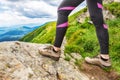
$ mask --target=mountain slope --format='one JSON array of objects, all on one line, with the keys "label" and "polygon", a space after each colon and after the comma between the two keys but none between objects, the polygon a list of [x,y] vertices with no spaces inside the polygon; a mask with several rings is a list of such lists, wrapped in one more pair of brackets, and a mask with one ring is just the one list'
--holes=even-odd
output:
[{"label": "mountain slope", "polygon": [[[66,34],[67,43],[65,47],[65,53],[68,53],[66,54],[64,55],[68,55],[67,54],[71,55],[71,54],[69,53],[74,52],[78,53],[84,57],[87,56],[92,56],[99,52],[99,45],[96,37],[95,30],[93,24],[88,23],[89,19],[90,20],[87,16],[84,22],[80,24],[76,19],[80,14],[85,12],[87,11],[86,8],[82,10],[76,13],[69,17],[69,27]],[[110,41],[110,56],[112,60],[112,64],[113,64],[111,69],[109,70],[113,69],[120,73],[120,67],[119,69],[120,63],[120,46],[120,28],[120,5],[119,5],[120,3],[114,3],[104,5],[106,9],[110,10],[112,14],[118,17],[112,20],[107,20],[107,24],[109,25]],[[21,41],[33,42],[38,43],[52,43],[53,45],[55,33],[55,22],[52,22],[45,25],[41,28],[36,29],[36,30],[22,38]],[[68,56],[66,56],[66,60],[70,60],[71,58]],[[76,64],[80,65],[78,61],[76,61]]]},{"label": "mountain slope", "polygon": [[32,42],[39,43],[51,43],[51,41],[55,38],[53,37],[55,34],[55,28],[56,22],[51,22],[47,23],[37,29],[23,37],[23,38],[20,39],[20,41]]}]

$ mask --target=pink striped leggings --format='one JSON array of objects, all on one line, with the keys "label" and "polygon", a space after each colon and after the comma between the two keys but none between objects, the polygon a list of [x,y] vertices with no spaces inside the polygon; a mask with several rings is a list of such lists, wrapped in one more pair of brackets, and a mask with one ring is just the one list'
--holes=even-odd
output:
[{"label": "pink striped leggings", "polygon": [[[103,19],[102,6],[102,0],[86,0],[87,2],[88,9],[90,14],[90,17],[94,24],[96,31],[97,37],[99,41],[100,47],[100,53],[103,54],[108,54],[109,52],[109,38],[107,26],[104,21]],[[61,47],[62,42],[66,32],[68,24],[68,17],[71,12],[72,11],[80,4],[85,0],[63,0],[63,1],[60,5],[58,9],[58,16],[57,23],[56,32],[56,36],[54,44],[54,46],[59,47]]]}]

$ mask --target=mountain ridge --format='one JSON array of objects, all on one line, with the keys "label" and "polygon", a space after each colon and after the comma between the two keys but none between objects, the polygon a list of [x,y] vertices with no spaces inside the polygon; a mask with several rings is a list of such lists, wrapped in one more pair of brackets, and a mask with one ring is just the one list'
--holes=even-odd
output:
[{"label": "mountain ridge", "polygon": [[22,26],[18,27],[13,27],[15,28],[8,27],[4,27],[6,28],[2,27],[4,28],[0,27],[1,33],[0,31],[0,35],[1,39],[0,37],[0,42],[3,41],[14,41],[18,40],[25,35],[31,32],[41,26],[30,27],[28,26]]}]

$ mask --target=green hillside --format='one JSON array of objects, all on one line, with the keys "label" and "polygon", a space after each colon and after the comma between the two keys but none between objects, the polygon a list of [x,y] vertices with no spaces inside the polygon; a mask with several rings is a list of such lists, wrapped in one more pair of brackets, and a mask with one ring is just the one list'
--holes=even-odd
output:
[{"label": "green hillside", "polygon": [[[90,18],[86,18],[86,20],[81,24],[76,21],[76,18],[82,13],[87,11],[86,7],[85,9],[82,10],[76,13],[69,17],[69,27],[66,34],[67,44],[65,46],[65,53],[70,55],[71,52],[76,52],[82,55],[83,57],[88,56],[93,56],[97,54],[98,54],[99,50],[99,45],[96,37],[95,30],[94,26],[93,25],[88,23],[89,19]],[[113,20],[108,20],[107,23],[109,25],[110,45],[110,56],[112,60],[112,63],[113,65],[111,69],[113,69],[120,73],[120,5],[119,5],[120,3],[113,3],[104,5],[106,8],[106,9],[110,10],[112,14],[114,14],[117,18]],[[19,40],[22,41],[36,43],[49,43],[53,44],[55,36],[55,30],[56,22],[50,22],[32,32],[25,36],[21,39]],[[69,60],[70,58],[66,56],[66,60]]]},{"label": "green hillside", "polygon": [[47,23],[43,26],[42,26],[30,33],[26,35],[22,38],[21,37],[20,41],[30,42],[39,43],[52,43],[54,39],[55,35],[55,28],[56,22],[51,22]]}]

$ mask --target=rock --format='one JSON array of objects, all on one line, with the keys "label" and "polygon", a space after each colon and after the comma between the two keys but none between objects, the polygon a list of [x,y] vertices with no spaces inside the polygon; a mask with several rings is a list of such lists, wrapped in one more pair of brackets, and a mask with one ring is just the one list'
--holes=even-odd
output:
[{"label": "rock", "polygon": [[117,18],[113,15],[112,14],[109,10],[108,10],[104,8],[103,10],[104,20],[111,20]]},{"label": "rock", "polygon": [[[116,18],[111,12],[103,7],[103,12],[104,20],[111,20]],[[85,12],[81,14],[79,14],[81,15],[77,17],[77,21],[80,23],[83,23],[87,17],[88,19],[89,15],[90,17],[88,9],[87,12]],[[103,0],[104,4],[115,2],[120,2],[120,0]],[[90,22],[89,20],[88,23],[92,24],[91,20]]]},{"label": "rock", "polygon": [[103,0],[104,5],[105,4],[108,4],[114,2],[120,2],[120,0]]},{"label": "rock", "polygon": [[83,58],[82,57],[79,53],[71,53],[72,58],[79,60]]},{"label": "rock", "polygon": [[120,0],[114,0],[114,2],[120,2]]},{"label": "rock", "polygon": [[106,4],[114,2],[114,0],[103,0],[103,3]]},{"label": "rock", "polygon": [[45,57],[41,55],[40,54],[38,50],[40,48],[41,50],[44,46],[48,46],[50,44],[40,44],[30,43],[20,42],[16,42],[12,41],[14,42],[1,42],[0,45],[0,80],[89,80],[88,76],[80,71],[78,69],[75,65],[70,64],[70,62],[66,61],[61,57],[59,61],[55,61],[49,58]]},{"label": "rock", "polygon": [[81,14],[79,14],[81,15],[77,17],[77,21],[80,23],[83,23],[88,16],[89,18],[89,13],[88,12],[89,11],[85,12]]}]

